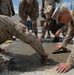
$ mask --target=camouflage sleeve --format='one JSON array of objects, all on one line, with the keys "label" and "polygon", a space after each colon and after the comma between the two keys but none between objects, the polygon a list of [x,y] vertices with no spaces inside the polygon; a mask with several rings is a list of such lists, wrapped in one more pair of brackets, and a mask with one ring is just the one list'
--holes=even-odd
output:
[{"label": "camouflage sleeve", "polygon": [[21,18],[22,19],[23,19],[23,15],[24,7],[24,0],[21,0],[20,4],[19,5],[19,15]]},{"label": "camouflage sleeve", "polygon": [[21,40],[22,41],[28,44],[40,55],[44,52],[44,50],[41,43],[36,36],[29,33],[28,30],[26,33],[26,25],[25,27],[22,23],[18,22],[14,22],[15,28],[13,33],[14,35],[15,36]]},{"label": "camouflage sleeve", "polygon": [[65,38],[62,43],[63,47],[66,47],[69,42],[70,42],[73,37],[74,32],[74,28],[72,24],[71,24],[68,26],[68,30]]},{"label": "camouflage sleeve", "polygon": [[73,65],[74,59],[74,52],[73,49],[69,56],[66,62],[72,65]]},{"label": "camouflage sleeve", "polygon": [[36,13],[35,17],[38,18],[39,16],[39,5],[37,0],[35,0],[34,4],[35,2],[34,6],[35,4],[35,15]]},{"label": "camouflage sleeve", "polygon": [[68,27],[68,25],[64,25],[63,27],[58,30],[61,32],[67,31]]}]

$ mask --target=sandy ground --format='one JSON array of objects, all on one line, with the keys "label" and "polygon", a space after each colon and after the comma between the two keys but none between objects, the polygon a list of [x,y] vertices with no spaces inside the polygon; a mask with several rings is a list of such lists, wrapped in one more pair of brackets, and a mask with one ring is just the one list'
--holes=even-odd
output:
[{"label": "sandy ground", "polygon": [[[0,75],[73,75],[74,69],[73,69],[70,71],[64,74],[60,74],[56,72],[56,67],[55,67],[58,63],[63,62],[65,62],[67,58],[70,53],[71,52],[63,53],[54,54],[52,53],[54,50],[56,45],[60,43],[61,42],[57,43],[53,43],[50,41],[54,38],[49,38],[51,39],[43,39],[43,44],[42,42],[43,47],[45,50],[49,55],[49,63],[50,63],[49,65],[43,64],[42,64],[40,59],[38,58],[37,54],[33,48],[28,45],[29,44],[24,43],[18,39],[15,41],[10,41],[1,45],[1,47],[5,47],[6,49],[7,50],[3,53],[2,53],[8,60],[5,64],[5,66],[3,70],[3,71],[0,72]],[[74,46],[70,44],[66,47],[70,50],[73,50],[74,48]]]}]

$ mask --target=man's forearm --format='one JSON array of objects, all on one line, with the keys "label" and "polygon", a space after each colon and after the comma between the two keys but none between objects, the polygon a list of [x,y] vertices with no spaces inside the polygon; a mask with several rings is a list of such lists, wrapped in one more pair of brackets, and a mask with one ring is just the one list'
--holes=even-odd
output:
[{"label": "man's forearm", "polygon": [[62,43],[63,46],[66,47],[68,43],[72,40],[74,33],[73,34],[74,30],[72,26],[69,26],[68,29],[66,36]]},{"label": "man's forearm", "polygon": [[72,65],[73,65],[74,59],[74,51],[72,51],[67,60],[66,63],[68,63]]}]

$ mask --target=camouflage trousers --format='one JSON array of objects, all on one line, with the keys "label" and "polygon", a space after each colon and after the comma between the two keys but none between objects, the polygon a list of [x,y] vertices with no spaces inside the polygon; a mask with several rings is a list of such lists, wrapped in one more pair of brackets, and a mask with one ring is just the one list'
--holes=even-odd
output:
[{"label": "camouflage trousers", "polygon": [[28,16],[29,16],[32,22],[32,31],[34,32],[38,32],[37,28],[37,24],[33,24],[33,21],[37,23],[36,20],[37,22],[37,17],[34,16],[36,15],[35,12],[28,12],[30,13],[26,12],[25,12],[22,20],[28,21],[27,20]]}]

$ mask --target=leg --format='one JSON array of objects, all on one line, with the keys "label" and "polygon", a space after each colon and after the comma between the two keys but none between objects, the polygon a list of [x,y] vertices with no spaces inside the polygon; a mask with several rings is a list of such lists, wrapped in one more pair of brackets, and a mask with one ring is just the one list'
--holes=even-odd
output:
[{"label": "leg", "polygon": [[37,37],[37,31],[38,33],[37,26],[37,22],[36,21],[32,21],[32,26],[33,24],[32,29],[32,30]]},{"label": "leg", "polygon": [[36,23],[37,19],[35,16],[36,15],[35,12],[30,12],[29,15],[30,19],[31,17],[32,25],[32,32],[34,32],[34,33],[37,37],[37,31],[38,33],[37,26],[37,21]]},{"label": "leg", "polygon": [[50,30],[48,26],[47,33],[47,38],[50,38]]},{"label": "leg", "polygon": [[45,22],[42,29],[42,37],[43,39],[46,33],[46,31],[48,28],[47,22]]},{"label": "leg", "polygon": [[25,15],[23,19],[22,18],[22,22],[25,26],[26,24],[26,22],[28,15],[26,12]]},{"label": "leg", "polygon": [[[51,30],[52,34],[54,34],[55,36],[55,34],[59,29],[60,27],[56,24],[55,20],[50,20],[48,23],[49,29]],[[53,42],[59,42],[59,37],[56,37],[56,35],[52,41]]]},{"label": "leg", "polygon": [[42,43],[42,38],[44,38],[47,28],[47,22],[45,22],[42,28],[42,33],[39,37],[39,39]]}]

